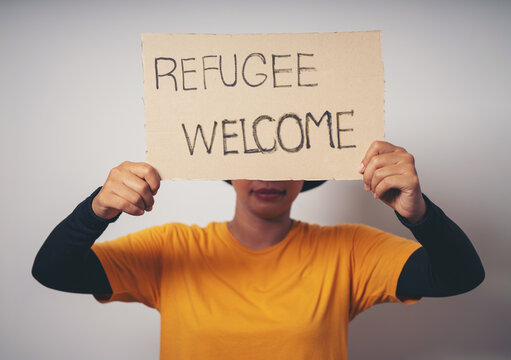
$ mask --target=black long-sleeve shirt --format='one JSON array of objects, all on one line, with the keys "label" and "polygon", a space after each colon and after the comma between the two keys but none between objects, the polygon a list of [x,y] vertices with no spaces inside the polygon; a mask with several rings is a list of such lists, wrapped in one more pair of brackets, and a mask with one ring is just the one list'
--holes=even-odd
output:
[{"label": "black long-sleeve shirt", "polygon": [[[424,195],[427,207],[425,217],[417,223],[412,224],[396,213],[400,221],[411,230],[416,239],[423,246],[414,252],[406,262],[399,277],[396,294],[399,298],[418,298],[426,296],[435,297],[455,295],[471,290],[484,280],[484,270],[481,262],[469,239],[459,227],[451,220],[432,202]],[[73,212],[60,223],[50,234],[36,256],[32,271],[33,276],[43,285],[55,289],[70,292],[108,295],[112,293],[110,283],[100,262],[91,248],[96,239],[100,236],[109,224],[117,219],[105,220],[95,215],[92,209],[92,201],[101,188],[98,188],[94,193],[78,205]]]}]

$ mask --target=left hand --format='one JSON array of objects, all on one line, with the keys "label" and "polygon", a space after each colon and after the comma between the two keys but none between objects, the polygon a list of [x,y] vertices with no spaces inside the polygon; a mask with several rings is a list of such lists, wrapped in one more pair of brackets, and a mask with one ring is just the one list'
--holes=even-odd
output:
[{"label": "left hand", "polygon": [[412,223],[417,222],[422,219],[426,212],[426,204],[423,198],[415,166],[414,157],[403,148],[384,141],[375,141],[369,147],[362,162],[359,172],[363,174],[364,187],[366,191],[372,191],[375,199],[376,197],[392,208]]}]

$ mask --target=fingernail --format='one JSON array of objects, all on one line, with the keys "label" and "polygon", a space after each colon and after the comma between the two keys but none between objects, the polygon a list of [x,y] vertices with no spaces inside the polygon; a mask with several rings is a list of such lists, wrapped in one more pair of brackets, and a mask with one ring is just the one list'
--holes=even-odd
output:
[{"label": "fingernail", "polygon": [[359,173],[363,173],[363,172],[365,168],[364,164],[362,163],[360,163],[358,171]]},{"label": "fingernail", "polygon": [[365,183],[364,184],[364,189],[365,191],[369,191],[370,190],[369,186]]}]

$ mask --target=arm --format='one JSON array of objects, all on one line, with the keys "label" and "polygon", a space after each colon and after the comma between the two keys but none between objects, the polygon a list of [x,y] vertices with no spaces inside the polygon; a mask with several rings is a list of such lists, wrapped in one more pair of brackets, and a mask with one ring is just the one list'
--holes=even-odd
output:
[{"label": "arm", "polygon": [[98,189],[88,198],[78,205],[76,209],[53,230],[37,254],[32,271],[33,276],[42,284],[54,289],[71,292],[101,294],[111,294],[112,290],[103,268],[97,257],[91,249],[94,242],[102,233],[110,223],[116,220],[122,211],[134,215],[141,215],[146,211],[150,211],[154,203],[154,196],[159,188],[160,178],[156,170],[147,164],[125,162],[111,171],[103,187]]},{"label": "arm", "polygon": [[412,254],[404,266],[399,279],[396,293],[398,297],[405,298],[436,297],[456,295],[469,291],[478,286],[484,279],[484,269],[477,253],[467,236],[452,220],[448,218],[442,210],[425,197],[428,209],[425,216],[420,222],[412,224],[397,213],[397,215],[401,222],[411,230],[415,237],[423,246]]},{"label": "arm", "polygon": [[112,292],[109,282],[101,264],[91,248],[96,239],[100,236],[109,224],[117,219],[119,215],[109,220],[103,219],[95,215],[92,209],[92,201],[102,188],[98,188],[94,193],[78,205],[73,212],[60,223],[50,234],[39,251],[35,259],[32,270],[32,275],[42,284],[53,289],[70,292],[96,294],[108,294]]},{"label": "arm", "polygon": [[403,149],[386,142],[377,141],[370,146],[361,164],[360,171],[363,175],[365,191],[373,191],[373,196],[394,209],[402,223],[408,227],[423,247],[412,254],[403,269],[398,283],[397,296],[404,298],[419,298],[423,296],[444,296],[453,295],[468,291],[477,286],[484,278],[484,270],[478,256],[469,240],[460,228],[445,215],[441,210],[422,194],[414,162],[414,157]]}]

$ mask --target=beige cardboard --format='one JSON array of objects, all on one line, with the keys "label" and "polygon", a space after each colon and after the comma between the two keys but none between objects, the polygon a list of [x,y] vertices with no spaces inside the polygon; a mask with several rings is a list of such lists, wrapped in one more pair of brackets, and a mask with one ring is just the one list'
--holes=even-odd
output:
[{"label": "beige cardboard", "polygon": [[147,161],[157,169],[163,179],[255,179],[274,180],[297,179],[313,180],[322,179],[360,179],[357,169],[370,143],[384,138],[384,79],[379,30],[366,32],[298,34],[205,35],[195,34],[144,34],[142,38],[147,150]]}]

